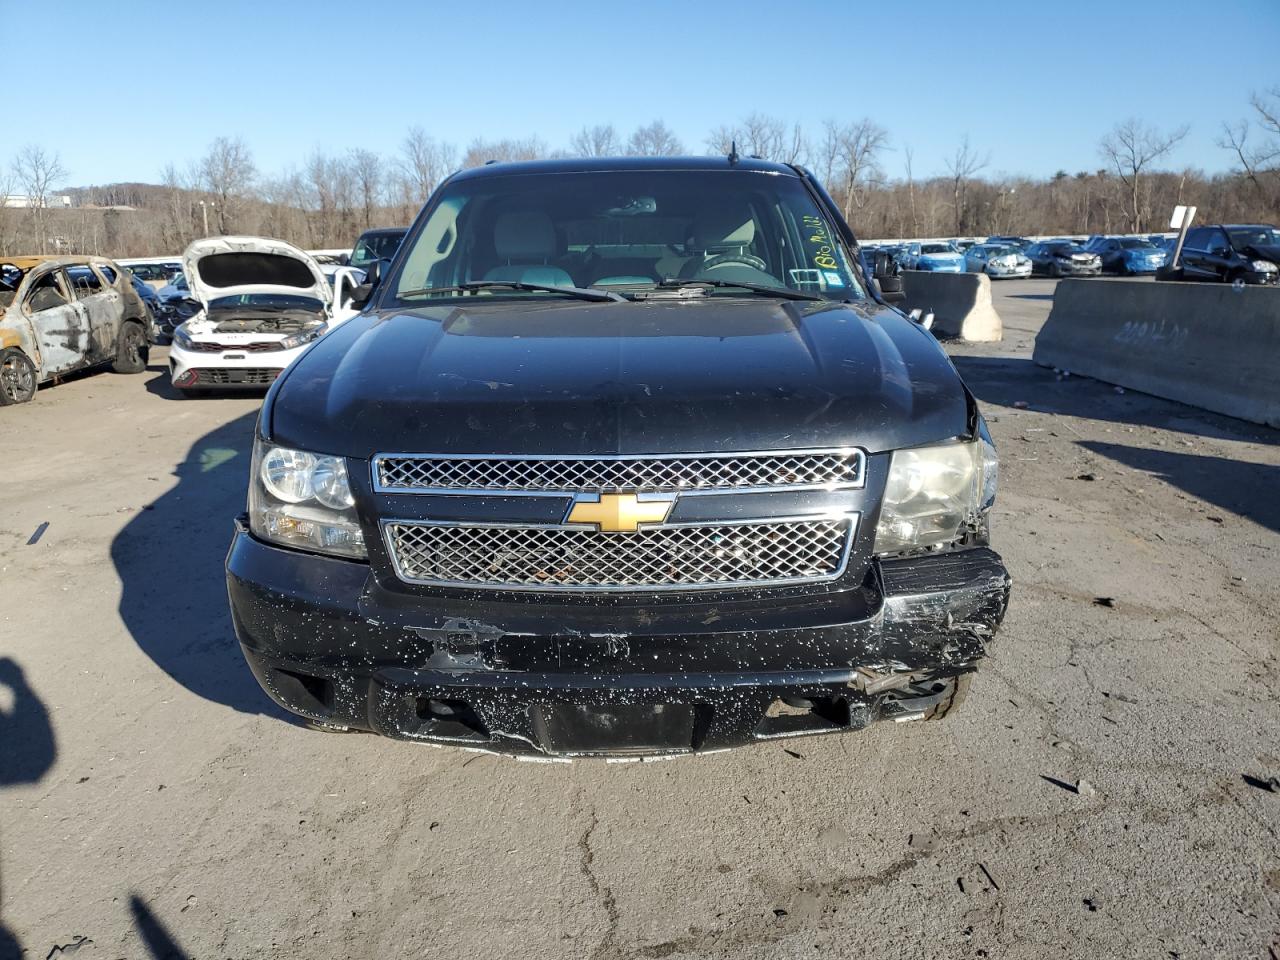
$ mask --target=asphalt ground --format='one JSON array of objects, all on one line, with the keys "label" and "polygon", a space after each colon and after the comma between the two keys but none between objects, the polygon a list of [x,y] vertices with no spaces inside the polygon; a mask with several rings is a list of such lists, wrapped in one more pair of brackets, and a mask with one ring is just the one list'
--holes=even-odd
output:
[{"label": "asphalt ground", "polygon": [[537,763],[307,729],[271,705],[244,666],[231,632],[221,566],[244,488],[256,397],[177,400],[166,386],[161,350],[144,376],[89,375],[40,392],[32,404],[0,411],[0,957],[150,958],[383,957],[657,958],[910,957],[1280,957],[1280,635],[1280,433],[1032,365],[1032,338],[1050,308],[1052,280],[996,283],[1008,335],[1002,344],[947,346],[988,416],[1003,462],[993,534],[1016,583],[1006,624],[964,707],[941,723],[880,724],[867,731],[658,763]]}]

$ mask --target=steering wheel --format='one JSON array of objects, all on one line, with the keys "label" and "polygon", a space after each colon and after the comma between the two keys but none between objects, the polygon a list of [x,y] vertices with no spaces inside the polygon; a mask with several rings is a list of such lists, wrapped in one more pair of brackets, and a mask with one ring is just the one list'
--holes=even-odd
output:
[{"label": "steering wheel", "polygon": [[710,258],[700,265],[699,272],[704,272],[719,265],[734,263],[745,265],[765,273],[769,273],[767,265],[761,258],[745,254],[722,254]]}]

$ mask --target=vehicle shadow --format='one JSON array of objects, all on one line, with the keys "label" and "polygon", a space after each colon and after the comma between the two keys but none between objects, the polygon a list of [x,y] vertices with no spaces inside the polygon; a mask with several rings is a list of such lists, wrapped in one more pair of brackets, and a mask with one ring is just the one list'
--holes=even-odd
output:
[{"label": "vehicle shadow", "polygon": [[252,397],[264,398],[267,392],[267,387],[250,390],[243,389],[219,391],[215,389],[192,395],[188,395],[172,385],[169,369],[165,364],[158,365],[153,362],[147,366],[145,388],[148,393],[168,400],[179,401],[216,402],[225,399]]},{"label": "vehicle shadow", "polygon": [[1160,449],[1150,449],[1096,441],[1077,441],[1079,446],[1137,470],[1152,474],[1195,498],[1258,524],[1272,531],[1280,532],[1280,503],[1274,495],[1280,487],[1280,466]]},{"label": "vehicle shadow", "polygon": [[1075,376],[1059,379],[1053,370],[1038,365],[1028,358],[973,356],[952,353],[951,359],[967,385],[980,402],[1008,407],[1024,402],[1030,410],[1171,430],[1198,436],[1280,445],[1280,431],[1135,391],[1118,394],[1113,386],[1087,377]]},{"label": "vehicle shadow", "polygon": [[[7,709],[0,707],[0,788],[38,782],[53,765],[57,753],[56,740],[47,708],[30,687],[20,666],[9,657],[0,657],[0,689],[6,690],[12,705]],[[0,960],[23,957],[24,951],[15,934],[9,931],[0,917]],[[3,885],[0,883],[0,903],[3,903]]]},{"label": "vehicle shadow", "polygon": [[232,534],[232,519],[244,510],[248,469],[256,413],[248,412],[197,439],[173,472],[179,483],[139,511],[111,543],[110,555],[122,585],[119,615],[139,647],[164,672],[194,694],[240,711],[293,719],[268,700],[246,666],[237,646],[229,613],[223,563]]}]

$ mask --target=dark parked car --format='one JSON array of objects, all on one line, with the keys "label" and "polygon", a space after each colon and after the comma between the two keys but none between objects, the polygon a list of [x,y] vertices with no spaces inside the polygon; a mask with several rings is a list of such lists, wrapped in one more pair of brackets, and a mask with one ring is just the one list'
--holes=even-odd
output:
[{"label": "dark parked car", "polygon": [[1177,267],[1157,273],[1157,279],[1219,282],[1274,285],[1280,280],[1280,229],[1267,225],[1213,225],[1194,228],[1188,231]]},{"label": "dark parked car", "polygon": [[1166,263],[1168,254],[1150,241],[1141,238],[1097,236],[1091,239],[1084,249],[1099,255],[1103,272],[1112,272],[1127,276],[1132,275],[1154,273]]},{"label": "dark parked car", "polygon": [[406,228],[374,228],[363,232],[358,239],[348,260],[348,265],[365,271],[376,260],[389,260],[393,258],[408,229]]},{"label": "dark parked car", "polygon": [[1098,255],[1087,251],[1074,241],[1064,240],[1052,240],[1030,245],[1025,251],[1025,255],[1032,261],[1032,274],[1054,277],[1079,276],[1098,276],[1101,272],[1101,260]]},{"label": "dark parked car", "polygon": [[453,175],[430,198],[391,265],[376,265],[365,311],[309,346],[268,392],[256,427],[248,503],[225,563],[233,621],[247,661],[266,692],[285,708],[329,727],[370,729],[396,738],[543,755],[691,753],[782,737],[858,729],[877,719],[938,719],[956,706],[1005,613],[1010,580],[987,535],[998,465],[980,410],[939,344],[924,328],[877,298],[853,255],[855,239],[824,189],[802,168],[736,157],[567,160],[485,166]]}]

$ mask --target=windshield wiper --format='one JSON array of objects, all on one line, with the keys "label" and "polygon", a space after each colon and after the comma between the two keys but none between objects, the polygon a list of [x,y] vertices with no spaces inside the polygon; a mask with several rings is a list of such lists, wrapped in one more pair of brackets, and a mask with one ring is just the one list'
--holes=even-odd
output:
[{"label": "windshield wiper", "polygon": [[732,281],[721,279],[695,279],[663,278],[656,286],[660,289],[676,289],[686,287],[733,288],[750,291],[754,293],[791,300],[822,301],[824,297],[787,288],[740,281]]},{"label": "windshield wiper", "polygon": [[607,291],[515,281],[473,281],[453,286],[420,288],[397,294],[398,298],[449,293],[470,293],[490,289],[506,289],[547,292],[561,294],[583,300],[597,302],[627,302],[624,297],[616,293]]}]

